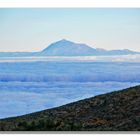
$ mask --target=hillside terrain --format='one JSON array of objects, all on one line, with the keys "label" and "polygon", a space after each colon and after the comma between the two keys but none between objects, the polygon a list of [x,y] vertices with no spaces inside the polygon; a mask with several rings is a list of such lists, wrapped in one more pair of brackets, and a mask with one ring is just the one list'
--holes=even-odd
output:
[{"label": "hillside terrain", "polygon": [[0,120],[0,130],[3,131],[136,131],[140,130],[140,86],[135,86],[137,87],[134,87],[110,93],[97,96],[91,98],[68,104],[63,106],[34,113],[22,116],[4,119]]}]

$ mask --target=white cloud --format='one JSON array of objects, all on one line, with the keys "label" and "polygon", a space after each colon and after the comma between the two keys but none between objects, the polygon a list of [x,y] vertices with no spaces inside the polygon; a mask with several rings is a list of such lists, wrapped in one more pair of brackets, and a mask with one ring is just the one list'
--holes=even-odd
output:
[{"label": "white cloud", "polygon": [[11,116],[15,116],[29,113],[37,111],[44,109],[59,106],[71,102],[89,97],[96,95],[105,93],[110,92],[116,90],[122,89],[140,84],[140,67],[139,63],[133,63],[111,62],[64,62],[31,62],[25,63],[27,62],[9,63],[0,63],[0,118],[3,118]]}]

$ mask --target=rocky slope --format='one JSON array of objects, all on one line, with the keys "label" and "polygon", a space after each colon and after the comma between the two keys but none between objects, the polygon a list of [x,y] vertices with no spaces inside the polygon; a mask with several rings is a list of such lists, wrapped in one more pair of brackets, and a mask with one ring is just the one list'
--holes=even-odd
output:
[{"label": "rocky slope", "polygon": [[21,131],[19,130],[26,131],[92,131],[90,130],[97,131],[136,131],[140,130],[140,86],[136,86],[131,88],[102,95],[72,103],[57,108],[46,110],[31,114],[17,117],[0,120],[0,130],[3,131]]}]

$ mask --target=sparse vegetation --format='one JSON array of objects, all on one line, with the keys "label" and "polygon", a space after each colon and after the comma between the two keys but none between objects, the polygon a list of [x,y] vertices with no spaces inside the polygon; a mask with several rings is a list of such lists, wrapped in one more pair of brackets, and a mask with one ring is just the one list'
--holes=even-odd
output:
[{"label": "sparse vegetation", "polygon": [[83,100],[56,108],[42,111],[22,116],[11,118],[0,120],[0,130],[3,131],[57,131],[88,131],[92,130],[97,131],[109,131],[107,130],[116,131],[114,130],[121,131],[136,131],[140,130],[140,86],[136,86],[136,87],[131,88],[106,94]]}]

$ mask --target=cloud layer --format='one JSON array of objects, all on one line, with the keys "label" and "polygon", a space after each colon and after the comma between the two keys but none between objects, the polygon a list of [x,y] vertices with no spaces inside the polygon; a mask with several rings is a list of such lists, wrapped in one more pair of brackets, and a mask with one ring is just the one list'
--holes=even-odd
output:
[{"label": "cloud layer", "polygon": [[6,62],[8,63],[0,63],[0,118],[2,118],[21,115],[44,109],[58,106],[75,101],[97,95],[109,92],[116,90],[122,89],[140,84],[140,63],[133,63],[107,62],[109,63],[103,62],[27,62],[20,62],[12,63]]}]

